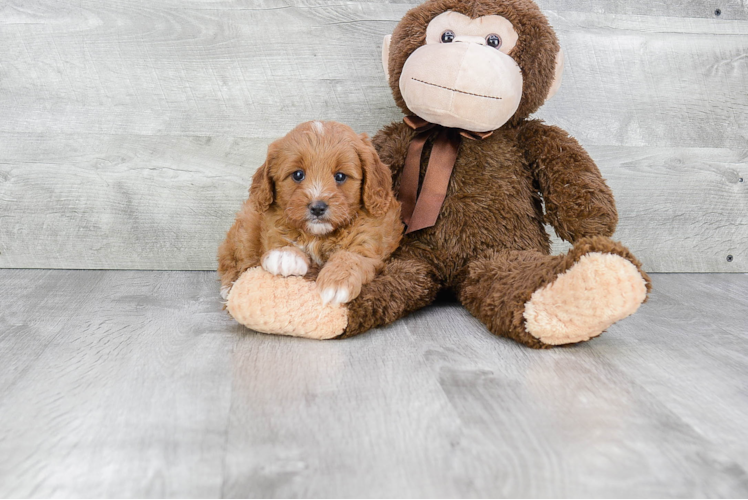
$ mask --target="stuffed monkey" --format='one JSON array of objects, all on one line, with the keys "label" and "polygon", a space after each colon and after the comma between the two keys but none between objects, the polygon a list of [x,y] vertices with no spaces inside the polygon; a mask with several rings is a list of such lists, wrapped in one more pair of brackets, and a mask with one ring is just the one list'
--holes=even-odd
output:
[{"label": "stuffed monkey", "polygon": [[[536,349],[582,342],[598,336],[612,324],[634,313],[647,296],[650,283],[638,260],[622,245],[611,240],[618,220],[613,196],[587,152],[562,129],[528,118],[559,88],[564,59],[554,32],[537,6],[530,0],[430,0],[408,12],[384,43],[383,64],[396,102],[407,118],[384,128],[372,140],[384,164],[389,164],[408,230],[383,271],[349,304],[323,306],[311,282],[298,278],[292,282],[252,269],[240,277],[228,296],[227,309],[240,322],[259,331],[316,338],[345,338],[388,324],[432,302],[441,289],[451,290],[462,304],[492,332]],[[560,237],[574,245],[566,255],[552,256],[544,223],[549,223]]]}]

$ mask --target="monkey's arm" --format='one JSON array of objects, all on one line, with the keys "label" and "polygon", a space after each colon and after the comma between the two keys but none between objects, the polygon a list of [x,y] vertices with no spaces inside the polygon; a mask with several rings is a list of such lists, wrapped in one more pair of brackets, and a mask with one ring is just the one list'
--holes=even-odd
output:
[{"label": "monkey's arm", "polygon": [[614,233],[618,219],[613,194],[606,184],[593,160],[577,141],[560,128],[547,125],[538,120],[525,122],[519,130],[518,141],[519,145],[524,148],[526,157],[532,169],[545,203],[546,222],[553,226],[558,236],[567,241],[574,242],[583,237],[602,235],[610,236]]},{"label": "monkey's arm", "polygon": [[401,175],[410,142],[415,135],[415,132],[402,122],[395,122],[385,127],[381,130],[373,137],[372,142],[383,163],[389,166],[392,172],[393,190],[398,194]]}]

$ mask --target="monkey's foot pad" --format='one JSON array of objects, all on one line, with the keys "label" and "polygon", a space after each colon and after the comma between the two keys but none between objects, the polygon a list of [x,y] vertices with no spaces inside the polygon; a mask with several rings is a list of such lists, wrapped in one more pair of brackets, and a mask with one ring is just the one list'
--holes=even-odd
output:
[{"label": "monkey's foot pad", "polygon": [[347,308],[339,304],[323,304],[315,282],[306,280],[301,277],[283,277],[272,275],[261,268],[257,267],[248,270],[240,276],[233,286],[227,298],[227,309],[234,319],[250,329],[264,333],[308,338],[322,340],[337,337],[343,333],[347,325]]},{"label": "monkey's foot pad", "polygon": [[617,255],[595,252],[585,255],[552,283],[536,291],[525,305],[524,317],[527,332],[548,345],[561,345],[585,341],[597,336],[614,323],[634,313],[646,298],[646,282],[634,264]]}]

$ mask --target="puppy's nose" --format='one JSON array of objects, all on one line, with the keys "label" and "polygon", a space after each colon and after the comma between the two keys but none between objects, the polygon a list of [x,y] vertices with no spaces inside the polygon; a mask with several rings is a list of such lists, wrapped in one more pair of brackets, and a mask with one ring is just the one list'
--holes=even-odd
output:
[{"label": "puppy's nose", "polygon": [[328,206],[325,202],[321,201],[316,201],[309,205],[309,210],[312,215],[316,217],[320,217],[320,216],[324,215],[328,208]]}]

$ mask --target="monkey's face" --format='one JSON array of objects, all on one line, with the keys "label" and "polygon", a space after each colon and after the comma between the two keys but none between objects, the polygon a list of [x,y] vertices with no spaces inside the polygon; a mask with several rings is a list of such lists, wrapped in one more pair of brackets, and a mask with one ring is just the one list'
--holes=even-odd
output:
[{"label": "monkey's face", "polygon": [[511,23],[501,16],[487,16],[476,19],[451,11],[439,15],[430,22],[427,28],[426,44],[414,51],[403,66],[399,84],[404,101],[411,110],[425,120],[448,127],[460,128],[476,132],[486,132],[498,129],[508,121],[518,109],[522,97],[523,83],[522,72],[510,54],[516,44],[518,37]]},{"label": "monkey's face", "polygon": [[563,56],[552,28],[532,0],[429,0],[407,13],[392,35],[384,38],[383,63],[397,104],[408,114],[415,114],[427,121],[448,127],[459,128],[474,132],[488,132],[498,129],[511,120],[523,120],[539,108],[558,89],[563,68]]}]

